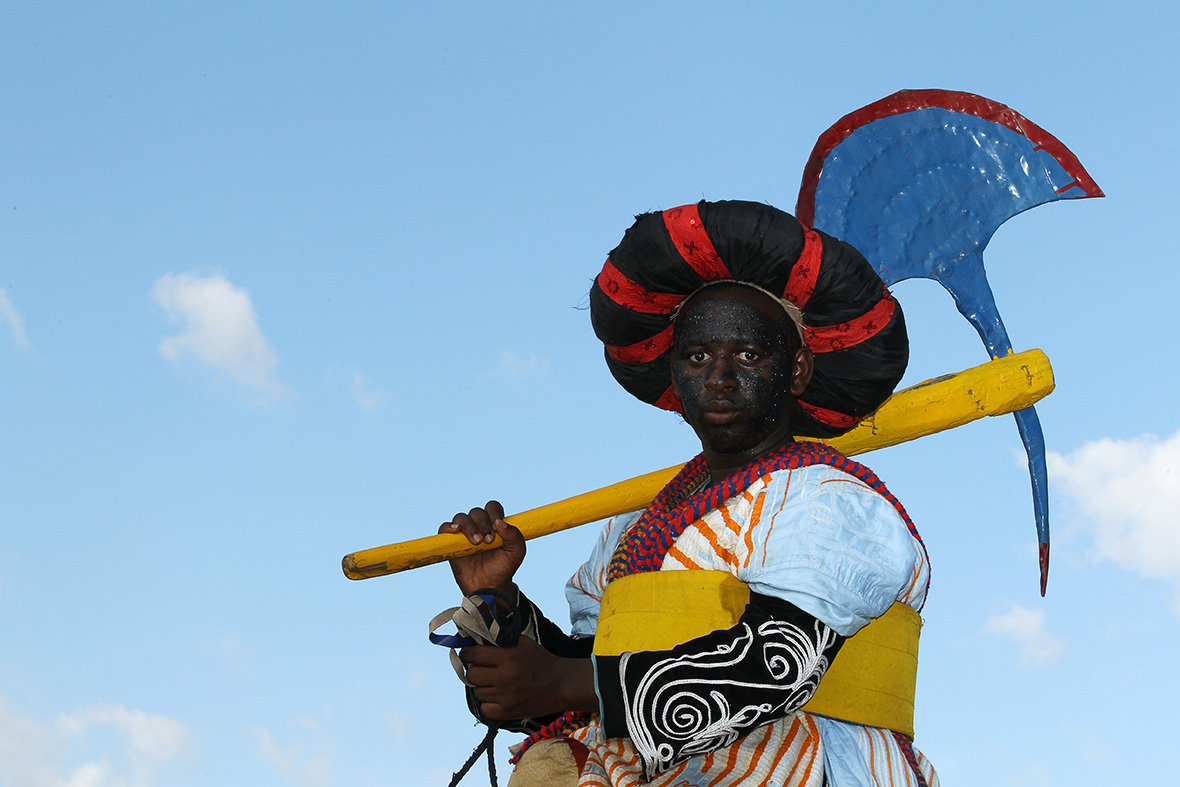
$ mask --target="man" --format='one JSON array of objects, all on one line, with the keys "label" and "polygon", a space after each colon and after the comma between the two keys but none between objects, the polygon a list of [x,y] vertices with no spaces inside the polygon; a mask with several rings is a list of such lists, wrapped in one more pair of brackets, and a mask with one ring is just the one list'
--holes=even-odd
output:
[{"label": "man", "polygon": [[[704,203],[640,218],[599,275],[591,309],[617,379],[643,399],[681,412],[702,443],[702,451],[645,510],[609,522],[593,554],[567,586],[575,635],[567,638],[520,595],[511,579],[525,556],[524,541],[495,501],[454,518],[439,531],[462,533],[475,543],[504,539],[502,548],[451,561],[462,593],[493,588],[527,617],[526,635],[512,648],[470,647],[460,654],[481,716],[496,720],[559,718],[539,734],[569,746],[578,785],[911,784],[937,783],[934,771],[893,722],[871,715],[853,719],[807,705],[845,640],[900,601],[914,617],[925,598],[928,570],[924,548],[900,506],[871,473],[823,445],[795,442],[800,430],[844,429],[877,406],[897,380],[899,310],[880,284],[865,286],[864,259],[770,207],[748,203]],[[830,310],[856,312],[835,326],[856,340],[833,350],[822,334]],[[851,348],[887,361],[857,364],[829,354]],[[639,339],[617,306],[637,313]],[[839,394],[841,374],[854,393]],[[666,319],[651,318],[674,301]],[[814,326],[804,327],[798,305]],[[819,395],[822,406],[801,399]],[[665,612],[651,609],[671,599]]]}]

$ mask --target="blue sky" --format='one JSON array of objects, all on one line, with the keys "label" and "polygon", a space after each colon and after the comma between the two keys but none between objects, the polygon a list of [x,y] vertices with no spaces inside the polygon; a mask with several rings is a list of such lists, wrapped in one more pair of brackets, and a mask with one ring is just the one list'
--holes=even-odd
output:
[{"label": "blue sky", "polygon": [[[1011,418],[983,422],[865,458],[908,507],[930,547],[934,574],[922,645],[916,739],[950,787],[1168,782],[1167,722],[1180,697],[1170,666],[1180,642],[1180,424],[1175,408],[1177,192],[1175,10],[1113,13],[1098,3],[589,4],[10,3],[0,13],[0,786],[444,784],[478,740],[443,650],[426,642],[426,621],[457,599],[445,565],[355,584],[338,570],[343,553],[430,533],[456,512],[495,497],[515,512],[686,459],[697,450],[688,427],[631,399],[610,380],[584,310],[589,282],[636,213],[707,199],[757,199],[790,210],[814,139],[841,115],[902,88],[938,87],[977,93],[1010,105],[1068,144],[1109,196],[1036,208],[1001,227],[984,258],[1015,349],[1044,348],[1056,369],[1058,390],[1038,407],[1051,456],[1053,563],[1047,599],[1038,597],[1033,516],[1020,443]],[[986,361],[982,344],[935,283],[899,283],[913,345],[907,384]],[[519,581],[555,620],[565,620],[561,588],[597,535],[592,526],[533,542]]]}]

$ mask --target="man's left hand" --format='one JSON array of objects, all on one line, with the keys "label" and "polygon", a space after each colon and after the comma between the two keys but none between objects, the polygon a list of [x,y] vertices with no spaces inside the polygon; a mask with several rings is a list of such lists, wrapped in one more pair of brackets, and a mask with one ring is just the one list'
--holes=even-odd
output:
[{"label": "man's left hand", "polygon": [[556,656],[529,638],[523,636],[515,647],[472,646],[461,650],[460,658],[467,667],[467,679],[474,687],[474,696],[481,704],[482,713],[489,718],[499,720],[530,718],[575,710],[598,711],[598,702],[594,687],[593,668],[590,659],[569,659]]}]

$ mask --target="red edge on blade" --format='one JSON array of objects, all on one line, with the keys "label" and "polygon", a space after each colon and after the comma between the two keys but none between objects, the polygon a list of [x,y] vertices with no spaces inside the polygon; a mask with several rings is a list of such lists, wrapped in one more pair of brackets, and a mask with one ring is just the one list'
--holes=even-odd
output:
[{"label": "red edge on blade", "polygon": [[1046,595],[1049,561],[1050,544],[1042,542],[1039,547],[1040,583],[1040,591],[1042,598]]},{"label": "red edge on blade", "polygon": [[820,136],[804,169],[795,215],[807,227],[813,226],[815,192],[824,163],[832,150],[860,127],[886,117],[928,108],[939,108],[972,115],[1007,127],[1029,139],[1036,147],[1046,150],[1076,181],[1075,185],[1085,191],[1087,197],[1101,197],[1105,195],[1072,152],[1054,136],[1006,105],[969,93],[936,89],[900,91],[844,116]]}]

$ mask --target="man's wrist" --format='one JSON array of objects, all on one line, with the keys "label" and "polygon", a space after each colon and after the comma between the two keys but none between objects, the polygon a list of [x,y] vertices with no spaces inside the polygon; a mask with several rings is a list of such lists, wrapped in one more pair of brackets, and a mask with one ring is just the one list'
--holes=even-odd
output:
[{"label": "man's wrist", "polygon": [[460,585],[460,590],[465,596],[474,594],[482,590],[494,590],[503,594],[515,604],[519,604],[519,589],[514,581],[509,580],[507,584],[494,584],[470,582]]},{"label": "man's wrist", "polygon": [[561,659],[565,664],[566,679],[562,681],[563,697],[562,705],[565,709],[571,711],[586,711],[595,713],[599,712],[599,702],[595,687],[594,668],[592,661],[588,658]]}]

